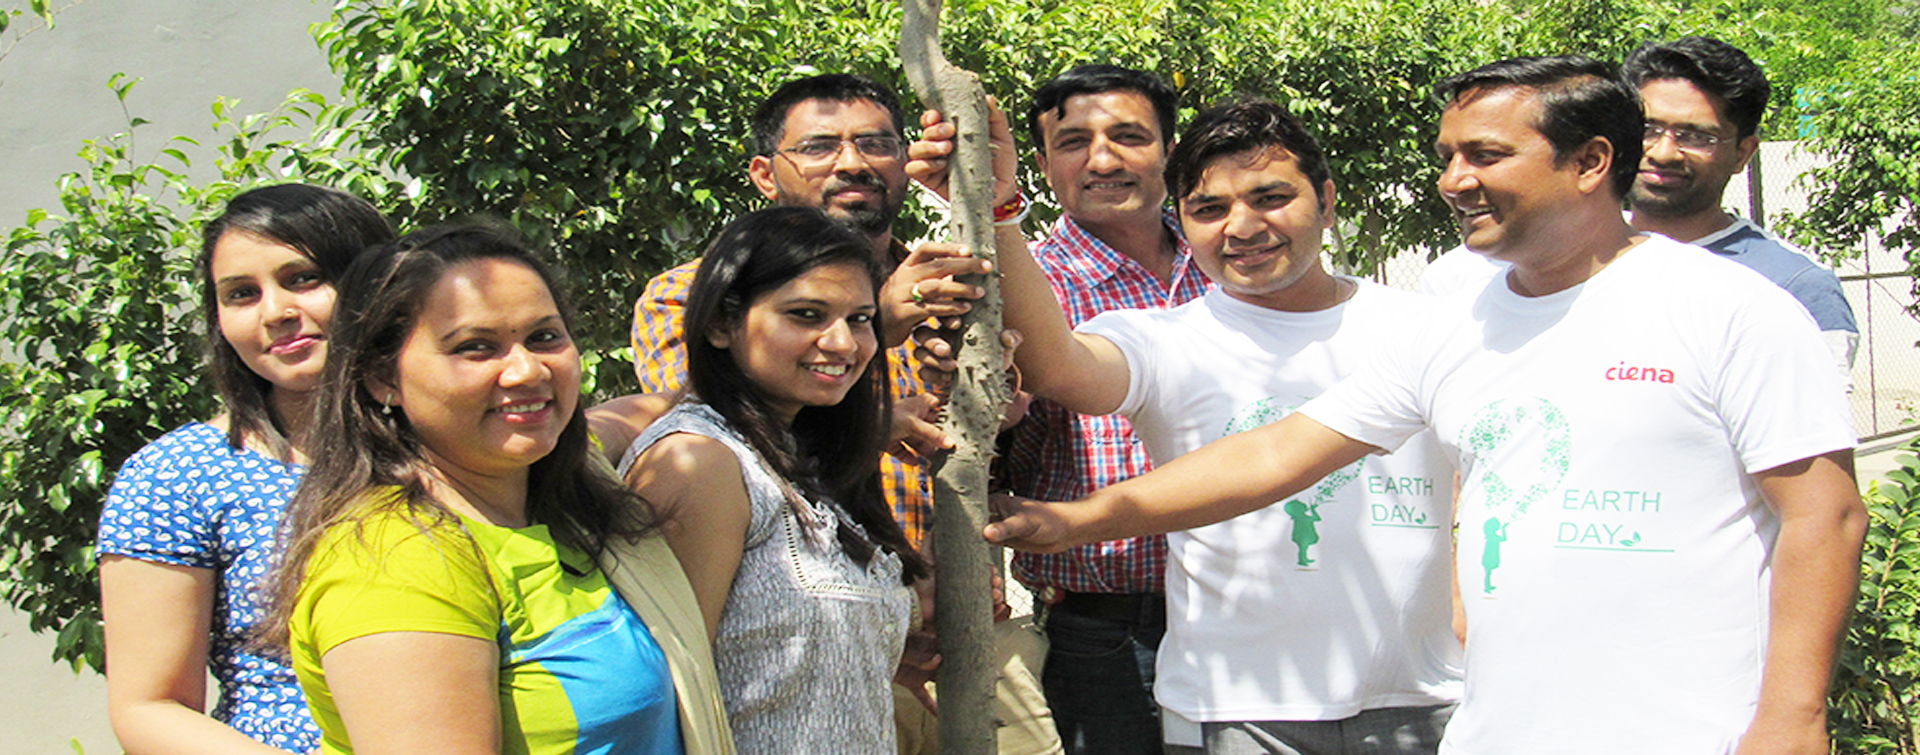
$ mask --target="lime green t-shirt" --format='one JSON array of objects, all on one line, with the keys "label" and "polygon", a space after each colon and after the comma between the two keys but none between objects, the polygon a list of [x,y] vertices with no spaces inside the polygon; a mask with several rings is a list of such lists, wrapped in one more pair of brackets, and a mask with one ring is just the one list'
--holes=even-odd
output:
[{"label": "lime green t-shirt", "polygon": [[460,526],[444,523],[424,529],[398,511],[383,509],[349,521],[326,533],[314,553],[290,623],[293,665],[323,733],[322,754],[353,753],[320,660],[333,648],[357,638],[388,632],[438,632],[493,641],[500,646],[499,690],[504,753],[533,755],[616,754],[654,755],[682,753],[676,700],[663,653],[643,624],[584,554],[557,544],[543,524],[513,530],[461,517]]}]

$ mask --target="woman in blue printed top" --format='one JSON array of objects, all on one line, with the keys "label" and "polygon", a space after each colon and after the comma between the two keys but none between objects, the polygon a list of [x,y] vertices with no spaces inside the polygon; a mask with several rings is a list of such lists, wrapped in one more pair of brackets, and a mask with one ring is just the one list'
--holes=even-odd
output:
[{"label": "woman in blue printed top", "polygon": [[[385,219],[368,202],[339,191],[288,183],[249,191],[234,198],[219,217],[206,225],[196,264],[211,372],[226,412],[206,422],[189,424],[166,434],[131,457],[115,477],[100,523],[99,546],[111,723],[129,755],[306,752],[316,747],[318,733],[289,665],[247,650],[245,639],[262,614],[256,590],[274,557],[276,526],[306,467],[309,406],[325,360],[337,281],[361,250],[395,236]],[[212,714],[204,713],[209,668],[221,688]]]}]

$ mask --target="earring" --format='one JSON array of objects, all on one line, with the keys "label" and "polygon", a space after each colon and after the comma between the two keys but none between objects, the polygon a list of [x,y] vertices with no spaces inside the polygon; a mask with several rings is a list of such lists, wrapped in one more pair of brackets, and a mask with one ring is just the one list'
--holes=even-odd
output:
[{"label": "earring", "polygon": [[387,402],[383,402],[381,412],[383,416],[391,417],[393,413],[393,405],[394,397],[390,394],[387,398]]}]

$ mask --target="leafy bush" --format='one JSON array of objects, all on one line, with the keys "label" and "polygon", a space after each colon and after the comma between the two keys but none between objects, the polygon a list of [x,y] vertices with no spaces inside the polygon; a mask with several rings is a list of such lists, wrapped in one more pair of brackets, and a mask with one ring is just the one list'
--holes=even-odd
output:
[{"label": "leafy bush", "polygon": [[[1901,40],[1871,47],[1826,78],[1820,79],[1799,94],[1805,113],[1800,124],[1810,148],[1832,159],[1829,164],[1813,169],[1807,178],[1811,190],[1807,212],[1786,219],[1787,225],[1806,243],[1833,256],[1856,256],[1868,237],[1876,238],[1886,249],[1904,253],[1916,278],[1920,282],[1920,166],[1914,159],[1920,152],[1920,50],[1911,41]],[[1916,303],[1920,303],[1920,287],[1915,288]],[[1912,303],[1908,310],[1920,315]]]},{"label": "leafy bush", "polygon": [[[744,127],[751,108],[802,63],[781,51],[802,6],[785,0],[718,3],[671,0],[412,2],[353,0],[339,4],[333,23],[317,26],[315,34],[365,112],[379,114],[373,137],[383,158],[420,181],[420,220],[484,214],[506,219],[553,248],[585,320],[582,342],[591,350],[624,344],[631,303],[648,277],[674,261],[691,258],[722,221],[747,210],[758,199],[745,180]],[[616,392],[632,385],[631,367],[606,359],[594,372],[604,388]]]},{"label": "leafy bush", "polygon": [[[1837,752],[1883,755],[1913,755],[1920,752],[1920,625],[1920,524],[1920,461],[1912,455],[1902,455],[1900,465],[1884,482],[1874,482],[1865,498],[1871,520],[1863,555],[1859,600],[1835,680],[1830,716]],[[1920,439],[1904,449],[1920,452]]]}]

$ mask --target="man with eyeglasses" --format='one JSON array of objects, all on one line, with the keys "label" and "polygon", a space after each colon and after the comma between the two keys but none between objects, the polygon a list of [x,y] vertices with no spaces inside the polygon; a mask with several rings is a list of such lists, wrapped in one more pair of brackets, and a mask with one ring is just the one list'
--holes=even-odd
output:
[{"label": "man with eyeglasses", "polygon": [[[765,198],[779,205],[816,207],[869,238],[877,259],[892,272],[879,294],[879,332],[889,363],[896,441],[880,460],[883,492],[912,545],[923,550],[929,545],[933,498],[927,457],[941,438],[929,423],[936,405],[912,362],[911,345],[901,346],[916,325],[931,316],[957,315],[967,310],[965,302],[949,303],[950,297],[978,298],[979,290],[952,281],[952,276],[985,273],[982,263],[949,244],[926,244],[911,252],[890,234],[907,190],[906,152],[902,138],[903,120],[897,97],[883,85],[854,74],[825,74],[794,80],[780,87],[757,108],[749,123],[755,152],[747,167],[748,177]],[[636,305],[632,332],[636,374],[645,393],[671,393],[684,389],[687,379],[682,324],[687,295],[700,261],[697,257],[650,280]],[[1011,653],[1024,652],[1011,625],[1003,625],[996,717],[1002,722],[999,751],[1005,755],[1058,753],[1059,745],[1036,679]],[[926,709],[906,694],[931,704],[921,684],[895,685],[900,753],[934,752],[939,748],[933,721]]]},{"label": "man with eyeglasses", "polygon": [[1718,39],[1697,36],[1642,46],[1625,59],[1622,74],[1639,91],[1646,117],[1645,151],[1629,199],[1632,227],[1701,246],[1755,270],[1792,294],[1812,314],[1849,385],[1858,329],[1838,279],[1831,269],[1750,221],[1721,209],[1721,197],[1730,178],[1744,169],[1759,148],[1757,129],[1766,108],[1771,88],[1761,69],[1742,51]]}]

